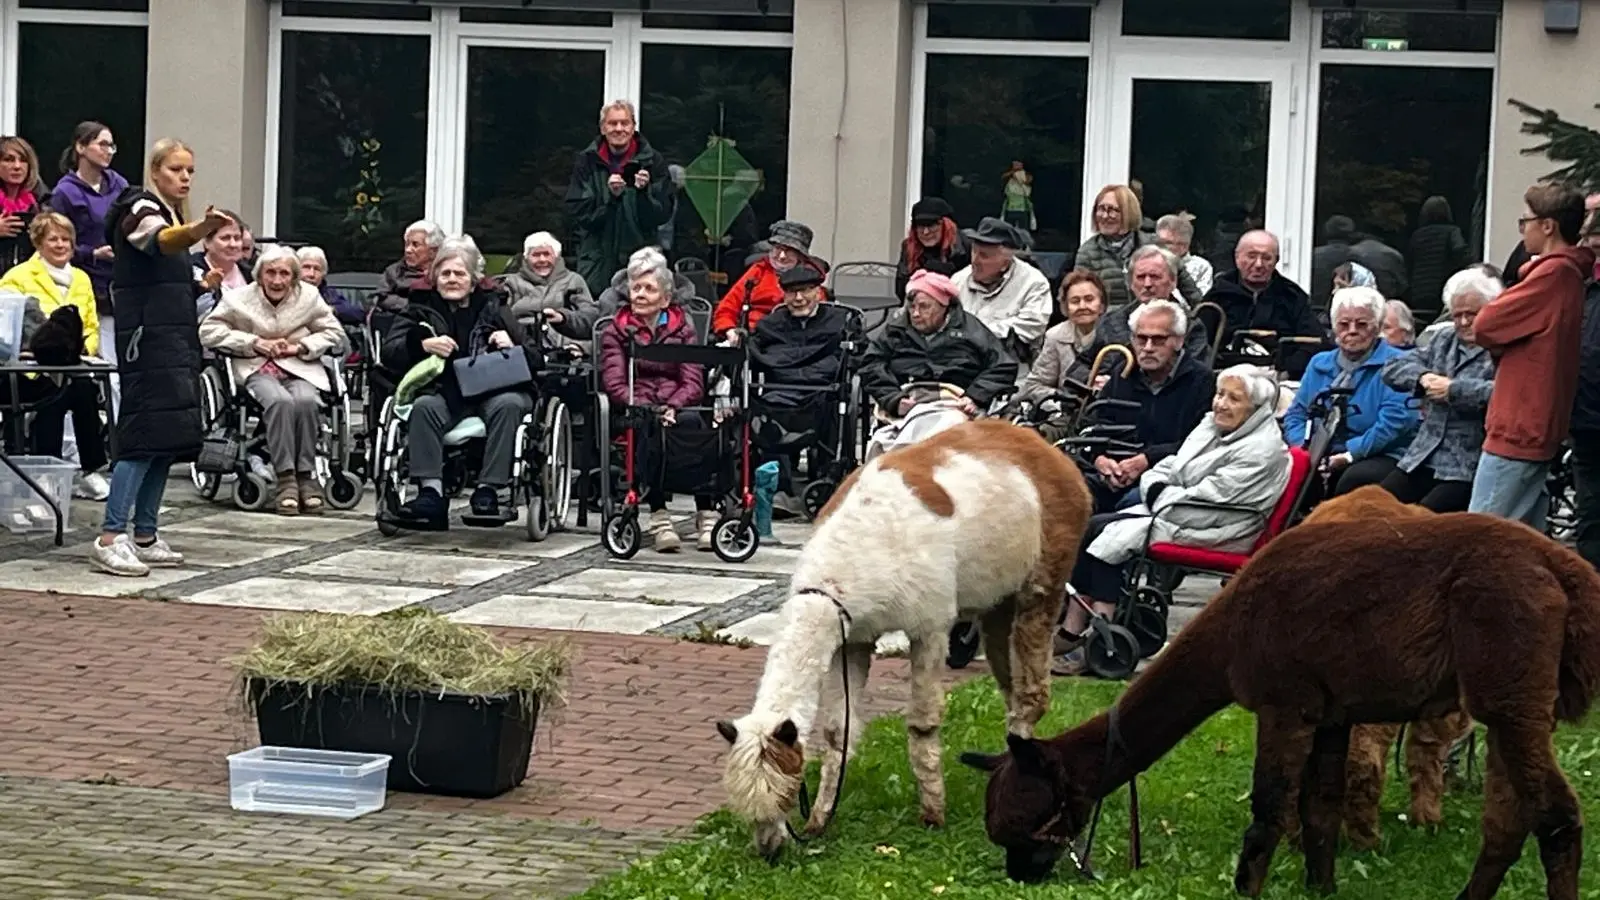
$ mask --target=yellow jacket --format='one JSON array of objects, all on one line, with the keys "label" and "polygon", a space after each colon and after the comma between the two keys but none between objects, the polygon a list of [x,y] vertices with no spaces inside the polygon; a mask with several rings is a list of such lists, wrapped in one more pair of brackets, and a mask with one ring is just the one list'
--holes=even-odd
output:
[{"label": "yellow jacket", "polygon": [[47,318],[63,304],[71,304],[78,308],[83,324],[86,355],[98,356],[100,339],[99,326],[92,286],[86,273],[79,268],[73,267],[71,285],[63,298],[60,288],[51,277],[41,258],[36,252],[30,259],[10,269],[0,279],[0,290],[10,290],[37,299],[42,313]]}]

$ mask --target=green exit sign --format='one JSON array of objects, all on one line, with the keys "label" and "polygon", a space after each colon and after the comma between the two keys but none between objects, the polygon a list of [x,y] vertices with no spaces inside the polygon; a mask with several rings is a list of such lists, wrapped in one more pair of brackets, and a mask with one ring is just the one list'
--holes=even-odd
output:
[{"label": "green exit sign", "polygon": [[1364,38],[1364,49],[1371,51],[1406,51],[1409,47],[1408,39],[1388,38]]}]

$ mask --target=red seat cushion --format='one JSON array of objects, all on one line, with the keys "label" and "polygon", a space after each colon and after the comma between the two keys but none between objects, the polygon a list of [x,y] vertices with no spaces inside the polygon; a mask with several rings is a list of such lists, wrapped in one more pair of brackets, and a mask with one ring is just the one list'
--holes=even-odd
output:
[{"label": "red seat cushion", "polygon": [[1193,548],[1171,543],[1154,543],[1149,546],[1147,558],[1154,563],[1207,571],[1234,573],[1248,561],[1250,555],[1202,548]]}]

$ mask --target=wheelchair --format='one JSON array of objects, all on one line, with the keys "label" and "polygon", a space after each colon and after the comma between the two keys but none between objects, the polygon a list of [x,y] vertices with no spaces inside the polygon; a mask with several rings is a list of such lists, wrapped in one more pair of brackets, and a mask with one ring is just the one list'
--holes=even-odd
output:
[{"label": "wheelchair", "polygon": [[[708,443],[715,442],[715,476],[708,478],[682,475],[696,466],[672,464],[665,439],[661,451],[670,457],[659,462],[667,471],[664,491],[720,495],[720,514],[711,534],[712,549],[719,559],[733,564],[748,561],[759,548],[760,538],[754,523],[753,452],[749,402],[750,368],[747,348],[699,345],[630,343],[626,348],[630,398],[638,362],[647,361],[704,366],[712,406],[687,407],[680,411],[697,413],[709,419]],[[647,488],[640,483],[638,465],[645,435],[652,432],[657,409],[627,404],[614,411],[596,367],[595,392],[595,424],[607,471],[600,473],[601,544],[614,559],[630,559],[642,549],[644,530],[639,517]],[[595,324],[595,347],[612,321],[609,317]],[[726,379],[727,394],[719,395],[709,387]],[[621,425],[620,435],[612,436],[613,416]],[[727,414],[720,424],[714,420],[719,407]]]},{"label": "wheelchair", "polygon": [[[497,517],[462,516],[462,523],[470,527],[500,528],[521,518],[527,541],[542,542],[553,532],[563,530],[573,499],[574,448],[572,415],[559,391],[546,389],[550,376],[542,370],[529,392],[534,398],[533,410],[523,416],[515,432],[511,485],[511,504]],[[406,448],[410,407],[400,405],[391,391],[378,412],[371,451],[373,482],[377,491],[376,525],[381,535],[392,537],[417,527],[398,520],[397,509],[413,494]],[[444,435],[443,496],[449,499],[476,482],[482,465],[487,433],[486,421],[477,416],[465,416]]]},{"label": "wheelchair", "polygon": [[1570,545],[1575,541],[1577,534],[1577,499],[1572,460],[1572,450],[1569,442],[1563,447],[1561,452],[1551,464],[1546,482],[1546,490],[1548,498],[1545,533],[1553,539]]},{"label": "wheelchair", "polygon": [[[227,355],[214,350],[200,376],[200,401],[202,420],[209,436],[229,438],[237,448],[228,467],[207,467],[198,461],[190,463],[191,481],[202,499],[215,500],[225,482],[232,482],[232,498],[239,510],[260,511],[268,505],[275,477],[268,453],[261,405],[235,376]],[[341,346],[321,360],[329,375],[330,391],[320,392],[322,418],[315,476],[323,486],[325,505],[334,510],[349,510],[358,505],[365,489],[361,478],[351,469],[354,449],[349,398],[343,360],[345,348]]]}]

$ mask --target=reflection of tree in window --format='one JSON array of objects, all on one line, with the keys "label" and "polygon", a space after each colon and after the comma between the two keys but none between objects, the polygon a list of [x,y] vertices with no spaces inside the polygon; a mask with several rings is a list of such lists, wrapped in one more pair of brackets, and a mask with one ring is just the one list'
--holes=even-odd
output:
[{"label": "reflection of tree in window", "polygon": [[673,257],[694,256],[705,260],[714,268],[736,276],[743,271],[743,260],[751,245],[765,238],[770,224],[784,218],[786,209],[790,68],[790,50],[783,48],[748,48],[646,44],[642,55],[642,130],[670,163],[687,167],[712,147],[711,138],[719,136],[732,140],[734,150],[761,174],[761,187],[750,196],[748,212],[731,216],[723,233],[707,235],[709,222],[685,194],[679,197],[679,210],[674,222]]},{"label": "reflection of tree in window", "polygon": [[428,38],[420,36],[359,35],[286,32],[284,50],[277,237],[315,243],[325,248],[333,270],[378,270],[399,256],[403,227],[423,215],[428,91]]},{"label": "reflection of tree in window", "polygon": [[1077,249],[1082,215],[1083,150],[1088,63],[1081,59],[938,55],[928,56],[921,196],[941,196],[954,207],[958,224],[972,228],[983,217],[1002,214],[1004,178],[1013,161],[1021,161],[1033,178],[1032,198],[1039,229],[1033,235],[1036,249],[1060,251]]},{"label": "reflection of tree in window", "polygon": [[524,236],[537,230],[549,230],[575,252],[564,209],[564,200],[577,154],[599,137],[599,112],[604,103],[605,53],[597,50],[563,50],[481,47],[470,49],[468,73],[465,211],[464,226],[487,254],[519,254]]},{"label": "reflection of tree in window", "polygon": [[[119,150],[112,167],[136,184],[142,182],[144,164],[147,40],[145,27],[24,23],[18,25],[18,62],[17,119],[18,133],[28,139],[40,156],[42,179],[52,185],[58,176],[57,160],[78,121],[100,120],[111,128]],[[64,69],[64,60],[73,61]]]}]

